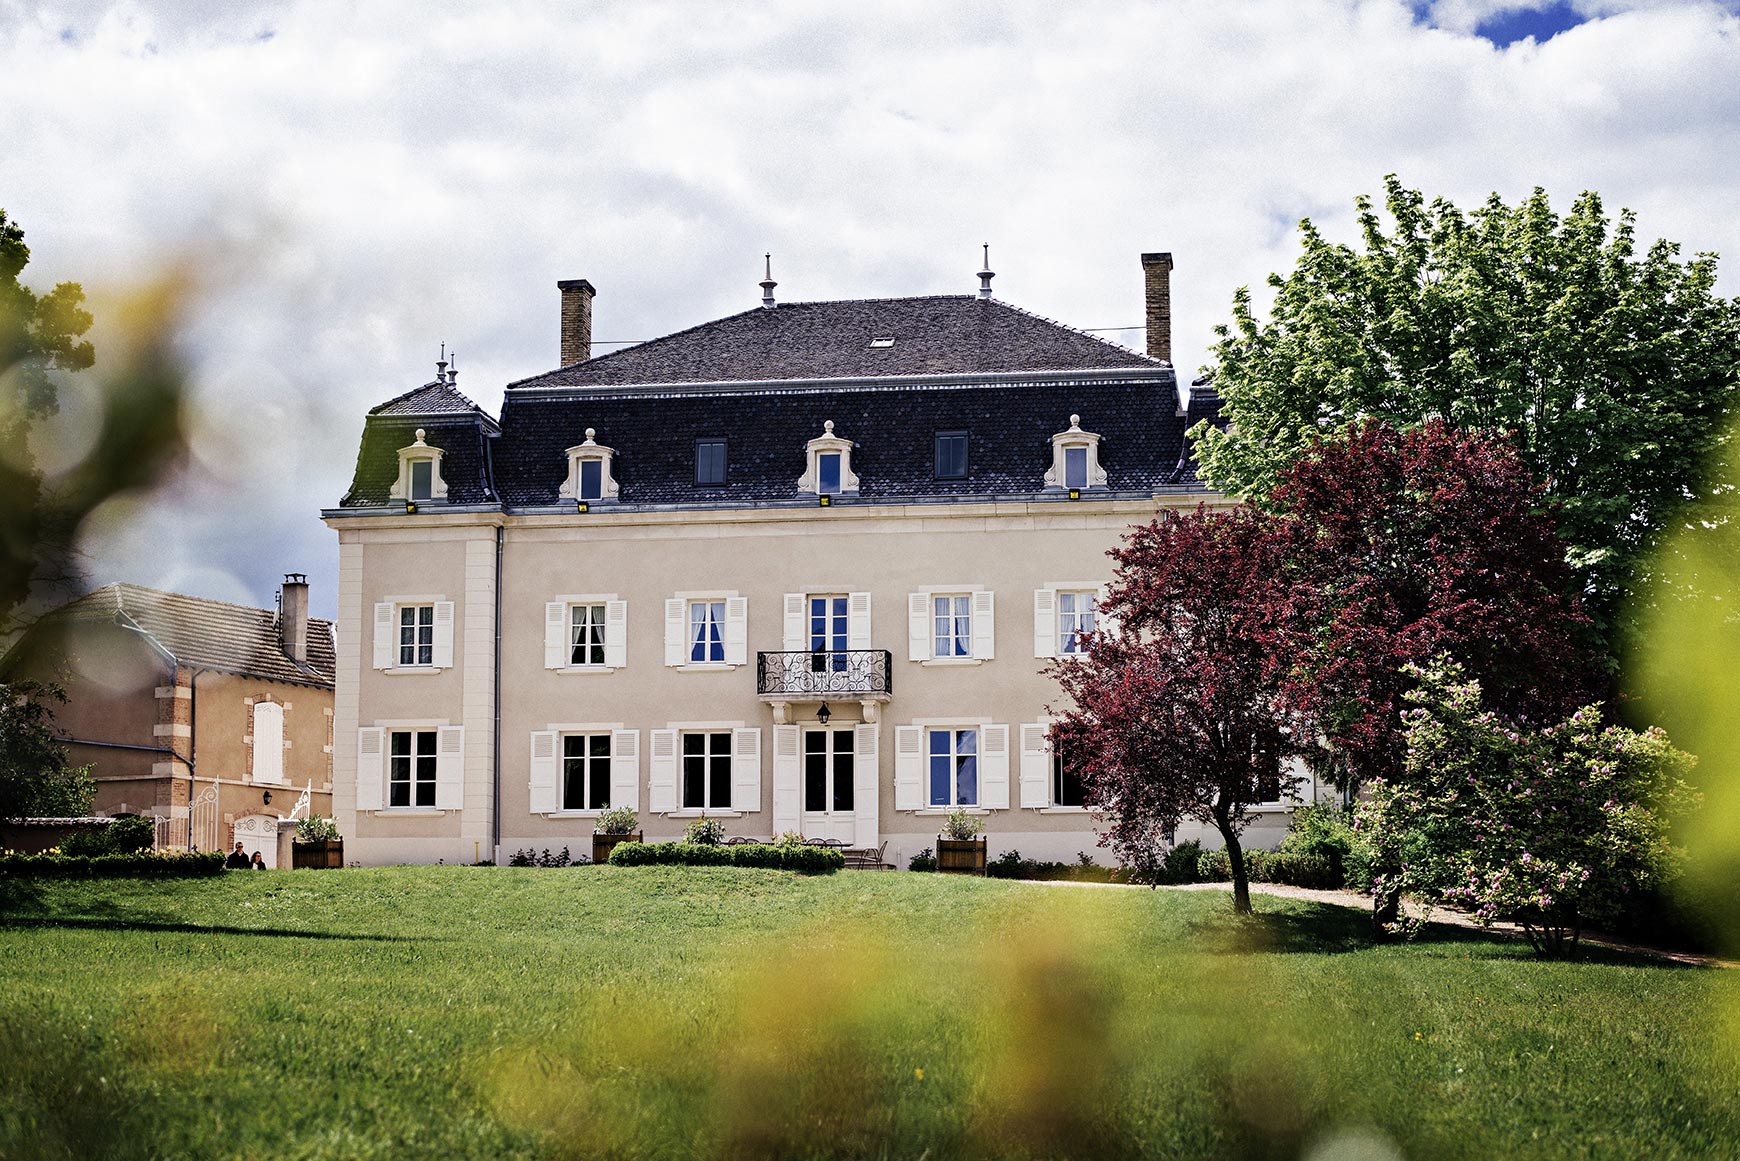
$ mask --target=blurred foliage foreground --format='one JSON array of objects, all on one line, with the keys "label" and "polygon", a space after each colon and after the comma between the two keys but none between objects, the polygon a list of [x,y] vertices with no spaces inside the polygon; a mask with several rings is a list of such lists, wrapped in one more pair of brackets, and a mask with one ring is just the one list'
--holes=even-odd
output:
[{"label": "blurred foliage foreground", "polygon": [[766,870],[675,868],[422,868],[241,874],[188,882],[55,882],[15,888],[0,920],[0,1156],[547,1157],[701,1158],[856,1157],[1688,1157],[1722,1153],[1740,1134],[1731,1097],[1740,1068],[1705,1016],[1740,976],[1591,950],[1572,962],[1537,962],[1522,944],[1437,926],[1407,945],[1371,946],[1361,909],[1257,896],[1255,916],[1234,917],[1225,892],[1115,889],[906,874],[802,877]]}]

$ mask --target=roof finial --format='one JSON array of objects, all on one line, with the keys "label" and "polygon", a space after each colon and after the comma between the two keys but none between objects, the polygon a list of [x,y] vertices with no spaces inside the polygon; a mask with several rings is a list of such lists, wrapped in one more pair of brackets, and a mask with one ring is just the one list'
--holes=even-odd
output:
[{"label": "roof finial", "polygon": [[984,243],[984,252],[983,267],[978,274],[981,284],[979,291],[979,298],[984,299],[992,298],[991,283],[994,273],[989,267],[988,250],[988,243]]},{"label": "roof finial", "polygon": [[457,372],[457,355],[456,352],[450,357],[450,364],[446,374],[445,383],[451,387],[456,384]]},{"label": "roof finial", "polygon": [[444,383],[446,379],[447,357],[444,341],[441,345],[441,355],[437,362],[437,374],[436,383]]},{"label": "roof finial", "polygon": [[769,251],[766,255],[766,264],[764,280],[760,284],[763,291],[762,306],[767,309],[775,308],[775,302],[773,291],[777,283],[771,278],[771,255]]}]

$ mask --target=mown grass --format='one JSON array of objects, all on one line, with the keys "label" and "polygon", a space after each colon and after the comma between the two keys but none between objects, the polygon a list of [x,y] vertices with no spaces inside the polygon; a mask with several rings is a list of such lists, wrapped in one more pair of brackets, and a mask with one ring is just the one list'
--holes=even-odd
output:
[{"label": "mown grass", "polygon": [[1573,963],[1537,963],[1522,947],[1445,929],[1409,946],[1368,947],[1358,912],[1259,895],[1254,919],[1237,921],[1217,893],[1105,889],[912,875],[843,874],[815,879],[748,870],[398,868],[336,873],[236,873],[215,881],[0,884],[0,1156],[492,1157],[541,1156],[1295,1156],[1383,1139],[1406,1157],[1725,1156],[1740,1150],[1735,1046],[1715,1014],[1736,1000],[1735,974],[1599,952]]}]

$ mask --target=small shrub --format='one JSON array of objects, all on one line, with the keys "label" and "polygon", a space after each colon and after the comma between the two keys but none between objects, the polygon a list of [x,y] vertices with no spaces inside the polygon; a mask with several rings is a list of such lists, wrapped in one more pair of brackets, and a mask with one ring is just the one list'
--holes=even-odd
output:
[{"label": "small shrub", "polygon": [[802,874],[829,874],[844,868],[844,854],[837,849],[803,846],[782,847],[771,844],[746,844],[730,846],[689,842],[633,843],[619,844],[612,852],[609,865],[621,867],[660,865],[695,866],[728,866],[792,871]]},{"label": "small shrub", "polygon": [[516,850],[509,860],[509,867],[530,867],[535,865],[535,852],[528,848],[526,849]]},{"label": "small shrub", "polygon": [[122,815],[115,818],[108,829],[110,852],[117,854],[131,854],[151,848],[155,837],[155,828],[152,819],[135,815]]},{"label": "small shrub", "polygon": [[1302,856],[1326,862],[1335,881],[1331,887],[1341,887],[1346,879],[1346,868],[1353,859],[1356,847],[1361,846],[1358,834],[1353,830],[1351,813],[1336,804],[1316,803],[1300,806],[1293,811],[1288,831],[1279,847],[1280,853],[1292,856]]},{"label": "small shrub", "polygon": [[297,822],[295,841],[308,843],[339,840],[340,833],[334,821],[319,815],[313,815]]},{"label": "small shrub", "polygon": [[910,859],[908,870],[922,872],[935,872],[937,868],[937,860],[931,847],[927,847]]},{"label": "small shrub", "polygon": [[1327,856],[1311,854],[1299,854],[1280,851],[1266,854],[1263,860],[1263,867],[1267,881],[1304,888],[1327,890],[1340,888],[1344,881],[1341,871]]},{"label": "small shrub", "polygon": [[684,842],[692,845],[709,846],[719,846],[726,836],[724,825],[716,820],[707,819],[703,817],[690,822],[685,829]]},{"label": "small shrub", "polygon": [[614,807],[601,812],[595,821],[595,833],[602,835],[625,835],[635,833],[638,826],[638,816],[635,810],[628,807]]},{"label": "small shrub", "polygon": [[1230,881],[1231,877],[1230,861],[1224,849],[1200,851],[1197,866],[1197,880],[1207,882],[1221,882]]},{"label": "small shrub", "polygon": [[942,835],[950,840],[961,841],[971,840],[980,834],[983,828],[983,819],[957,808],[947,816],[943,824]]},{"label": "small shrub", "polygon": [[1199,867],[1202,851],[1200,841],[1192,839],[1177,843],[1167,852],[1159,870],[1158,881],[1165,884],[1184,884],[1198,882],[1202,877]]},{"label": "small shrub", "polygon": [[783,848],[791,848],[805,845],[806,841],[805,837],[799,831],[788,831],[780,834],[774,839],[774,845]]},{"label": "small shrub", "polygon": [[998,878],[1019,879],[1032,877],[1022,872],[1026,871],[1025,862],[1017,850],[1010,849],[995,858],[987,861],[986,871],[987,877]]},{"label": "small shrub", "polygon": [[564,846],[559,853],[553,855],[547,848],[543,850],[536,860],[536,865],[540,867],[565,867],[571,865],[572,860],[569,848]]}]

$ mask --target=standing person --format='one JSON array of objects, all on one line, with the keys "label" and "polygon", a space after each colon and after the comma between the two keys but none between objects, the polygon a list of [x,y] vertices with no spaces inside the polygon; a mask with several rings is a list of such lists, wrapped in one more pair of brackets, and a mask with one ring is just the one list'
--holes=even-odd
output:
[{"label": "standing person", "polygon": [[244,851],[242,842],[236,842],[232,851],[226,858],[224,863],[225,869],[249,869],[250,861]]},{"label": "standing person", "polygon": [[255,870],[264,870],[268,869],[263,859],[261,852],[257,851],[253,853],[251,864],[251,868]]}]

